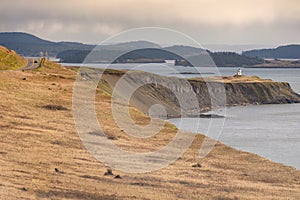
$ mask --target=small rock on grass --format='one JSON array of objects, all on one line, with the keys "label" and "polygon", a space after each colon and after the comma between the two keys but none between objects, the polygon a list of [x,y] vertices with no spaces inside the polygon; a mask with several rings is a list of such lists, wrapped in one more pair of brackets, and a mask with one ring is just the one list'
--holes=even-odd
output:
[{"label": "small rock on grass", "polygon": [[113,178],[117,179],[121,179],[121,176],[119,175],[117,175]]},{"label": "small rock on grass", "polygon": [[107,169],[107,171],[103,174],[106,176],[110,176],[114,175],[112,171],[112,169]]},{"label": "small rock on grass", "polygon": [[54,172],[61,173],[61,171],[57,168],[53,169],[56,171]]},{"label": "small rock on grass", "polygon": [[197,168],[201,168],[203,166],[199,163],[196,163],[192,165],[192,167]]}]

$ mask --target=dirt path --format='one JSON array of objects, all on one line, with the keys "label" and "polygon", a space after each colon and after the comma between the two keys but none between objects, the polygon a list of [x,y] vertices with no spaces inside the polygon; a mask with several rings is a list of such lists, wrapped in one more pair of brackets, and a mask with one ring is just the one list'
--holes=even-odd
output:
[{"label": "dirt path", "polygon": [[35,58],[28,58],[27,61],[28,59],[27,65],[23,68],[20,69],[22,70],[32,70],[38,68],[40,65],[41,59]]}]

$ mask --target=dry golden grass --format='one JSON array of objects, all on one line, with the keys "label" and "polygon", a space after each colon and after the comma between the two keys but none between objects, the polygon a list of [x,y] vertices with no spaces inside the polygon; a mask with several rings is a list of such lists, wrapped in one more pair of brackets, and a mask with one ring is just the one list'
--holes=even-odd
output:
[{"label": "dry golden grass", "polygon": [[[0,171],[0,199],[141,199],[260,199],[298,199],[300,195],[300,172],[293,168],[272,162],[256,155],[236,150],[222,144],[218,143],[211,153],[203,159],[198,159],[198,151],[204,136],[197,135],[192,145],[182,157],[166,168],[153,172],[142,174],[131,174],[113,170],[113,174],[119,174],[123,179],[115,179],[110,176],[103,176],[108,167],[93,158],[85,149],[76,132],[71,110],[72,104],[72,91],[75,78],[75,72],[65,69],[46,67],[33,72],[5,71],[0,71],[0,93],[1,97],[0,110]],[[130,137],[118,129],[111,117],[109,91],[102,91],[100,86],[96,99],[99,121],[103,123],[105,132],[112,138],[115,144],[127,150],[141,152],[154,150],[166,144],[175,134],[176,128],[169,124],[155,137],[145,140]],[[133,118],[141,123],[147,124],[149,119],[133,107],[131,111]],[[49,104],[63,106],[69,110],[50,110],[42,107]],[[203,167],[191,167],[196,163],[200,163]]]},{"label": "dry golden grass", "polygon": [[270,82],[274,82],[273,80],[269,79],[263,79],[257,76],[246,76],[242,75],[244,76],[225,76],[221,77],[219,76],[203,78],[192,78],[189,80],[208,81],[212,81],[226,83],[253,83]]},{"label": "dry golden grass", "polygon": [[9,70],[18,69],[26,66],[27,62],[26,59],[25,59],[16,53],[16,52],[12,50],[8,50],[8,49],[2,46],[0,46],[0,70]]}]

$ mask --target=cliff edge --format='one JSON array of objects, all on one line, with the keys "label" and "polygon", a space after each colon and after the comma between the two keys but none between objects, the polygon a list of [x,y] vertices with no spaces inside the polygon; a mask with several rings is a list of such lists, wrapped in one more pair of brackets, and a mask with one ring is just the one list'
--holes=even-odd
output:
[{"label": "cliff edge", "polygon": [[[195,115],[213,109],[215,105],[232,106],[254,104],[275,104],[298,103],[300,102],[300,95],[293,91],[288,82],[276,82],[269,79],[263,79],[256,76],[248,76],[232,77],[234,76],[222,77],[199,78],[191,79],[183,79],[175,77],[165,77],[144,72],[139,72],[135,71],[126,73],[132,83],[138,85],[143,85],[135,90],[130,100],[131,104],[146,114],[152,105],[159,104],[164,106],[168,114],[168,118],[183,116]],[[123,76],[125,72],[112,70],[114,71],[106,71],[103,77],[103,82],[108,84],[110,88],[114,88],[119,78]],[[180,105],[178,98],[174,93],[174,91],[180,93],[182,98],[186,101],[184,108]],[[193,103],[189,95],[193,93],[195,94],[198,102],[197,106]],[[144,84],[146,79],[150,84]]]}]

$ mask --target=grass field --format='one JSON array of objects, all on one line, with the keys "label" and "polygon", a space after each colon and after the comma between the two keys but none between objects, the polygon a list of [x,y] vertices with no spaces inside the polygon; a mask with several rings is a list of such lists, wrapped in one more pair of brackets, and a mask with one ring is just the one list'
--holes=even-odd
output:
[{"label": "grass field", "polygon": [[23,58],[15,52],[6,48],[2,46],[0,46],[0,70],[11,70],[18,69],[24,67],[27,63],[26,59]]},{"label": "grass field", "polygon": [[[105,164],[98,161],[91,156],[84,147],[76,131],[72,113],[72,96],[73,86],[76,74],[73,70],[63,68],[56,64],[46,61],[43,67],[33,71],[0,71],[0,94],[1,98],[0,107],[0,199],[127,199],[251,199],[298,199],[300,195],[300,172],[294,168],[282,165],[253,154],[239,151],[220,143],[203,159],[198,159],[198,151],[205,136],[197,135],[191,147],[177,161],[166,168],[153,172],[138,174],[131,174],[113,170],[113,174],[120,175],[120,179],[104,175],[108,168]],[[169,142],[174,136],[177,130],[173,125],[167,124],[159,134],[146,140],[130,137],[117,127],[112,117],[110,109],[110,92],[108,87],[104,84],[99,86],[95,105],[99,120],[103,125],[105,132],[117,146],[128,151],[141,152],[154,151]],[[130,108],[131,114],[136,121],[141,124],[148,124],[149,118],[134,108]],[[197,163],[202,166],[192,167]]]}]

